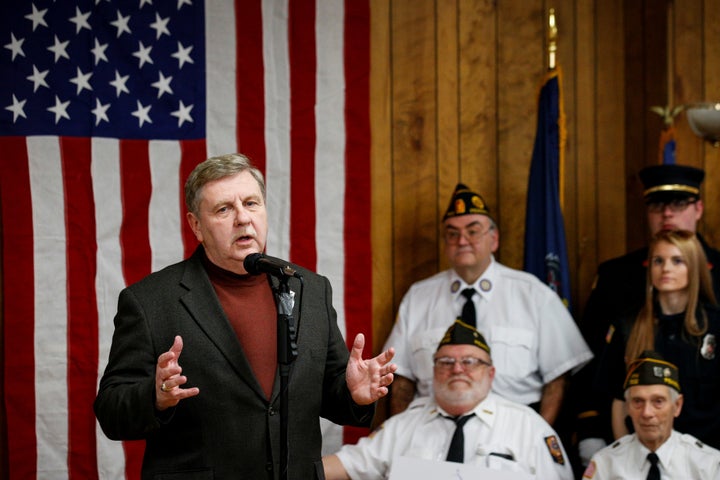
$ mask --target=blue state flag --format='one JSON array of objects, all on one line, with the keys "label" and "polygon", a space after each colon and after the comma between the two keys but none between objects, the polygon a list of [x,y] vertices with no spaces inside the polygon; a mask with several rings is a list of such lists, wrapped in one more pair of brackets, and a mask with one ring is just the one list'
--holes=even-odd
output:
[{"label": "blue state flag", "polygon": [[673,125],[665,127],[661,132],[659,149],[660,163],[663,164],[675,164],[675,153],[676,149],[675,130]]},{"label": "blue state flag", "polygon": [[544,80],[539,97],[537,129],[530,170],[527,201],[524,261],[524,270],[533,274],[555,290],[569,309],[570,303],[570,290],[569,271],[564,223],[561,207],[561,189],[560,184],[564,145],[566,136],[560,86],[560,70],[556,69],[549,72]]}]

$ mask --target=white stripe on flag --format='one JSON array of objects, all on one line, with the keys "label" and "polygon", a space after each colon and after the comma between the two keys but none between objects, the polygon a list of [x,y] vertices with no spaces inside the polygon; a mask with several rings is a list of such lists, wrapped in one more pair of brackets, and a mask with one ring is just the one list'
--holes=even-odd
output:
[{"label": "white stripe on flag", "polygon": [[[119,293],[124,286],[121,249],[119,238],[122,219],[121,185],[119,159],[119,145],[116,139],[93,138],[92,143],[92,174],[95,211],[97,251],[96,296],[98,312],[98,334],[99,346],[98,383],[107,363],[114,326],[113,321],[116,312]],[[103,479],[124,479],[125,462],[122,442],[108,440],[96,421],[97,456],[99,477]]]},{"label": "white stripe on flag", "polygon": [[333,302],[337,309],[338,321],[341,331],[345,334],[345,316],[343,307],[344,291],[344,227],[345,164],[345,121],[343,45],[343,28],[344,6],[342,2],[318,2],[316,24],[317,48],[316,99],[316,171],[315,189],[316,205],[317,268],[319,273],[328,276],[333,286]]},{"label": "white stripe on flag", "polygon": [[178,141],[150,141],[149,146],[149,154],[152,190],[149,209],[149,232],[152,257],[152,272],[160,269],[183,259],[184,251],[181,233],[181,221],[180,166],[181,153]]},{"label": "white stripe on flag", "polygon": [[265,98],[265,121],[266,169],[268,224],[268,254],[282,258],[289,258],[290,188],[290,93],[288,27],[288,0],[262,0],[264,78]]},{"label": "white stripe on flag", "polygon": [[[316,221],[317,269],[319,273],[328,276],[333,286],[333,303],[336,308],[339,328],[345,335],[344,288],[344,218],[345,170],[344,166],[345,150],[344,86],[343,39],[344,2],[319,2],[316,6],[316,55],[317,61],[316,84],[316,136],[315,175]],[[323,435],[322,454],[335,453],[343,443],[343,428],[322,418],[321,425]]]},{"label": "white stripe on flag", "polygon": [[50,478],[55,479],[67,477],[68,440],[67,347],[67,300],[66,237],[63,177],[58,137],[31,137],[27,139],[31,191],[33,206],[35,305],[35,397],[37,441],[37,478]]},{"label": "white stripe on flag", "polygon": [[208,156],[237,152],[238,148],[235,134],[236,122],[236,78],[235,17],[231,2],[205,1],[206,68],[206,140]]}]

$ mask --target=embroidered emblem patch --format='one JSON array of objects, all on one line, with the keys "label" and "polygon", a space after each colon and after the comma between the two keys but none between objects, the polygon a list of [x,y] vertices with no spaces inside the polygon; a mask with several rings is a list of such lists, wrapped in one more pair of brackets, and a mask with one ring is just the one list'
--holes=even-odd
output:
[{"label": "embroidered emblem patch", "polygon": [[703,342],[701,348],[701,354],[704,359],[711,360],[715,358],[716,344],[716,340],[715,335],[711,334],[706,334],[703,339]]},{"label": "embroidered emblem patch", "polygon": [[455,280],[451,285],[451,293],[456,293],[459,289],[461,285],[459,280]]},{"label": "embroidered emblem patch", "polygon": [[563,455],[562,450],[556,436],[551,436],[545,437],[545,442],[552,457],[555,462],[561,465],[565,464],[564,456]]},{"label": "embroidered emblem patch", "polygon": [[594,461],[591,461],[590,463],[583,474],[583,479],[591,479],[593,478],[596,471],[596,465]]}]

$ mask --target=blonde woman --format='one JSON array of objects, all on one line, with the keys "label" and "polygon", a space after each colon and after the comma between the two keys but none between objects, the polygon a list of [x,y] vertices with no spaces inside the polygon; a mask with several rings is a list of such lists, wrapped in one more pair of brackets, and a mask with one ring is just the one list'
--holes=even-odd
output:
[{"label": "blonde woman", "polygon": [[677,431],[690,434],[715,447],[720,447],[720,403],[717,399],[720,394],[720,357],[716,351],[720,330],[720,312],[717,307],[706,256],[700,243],[694,233],[686,231],[661,231],[654,236],[649,246],[646,300],[638,314],[615,322],[608,333],[606,348],[602,356],[596,386],[613,394],[612,419],[613,435],[617,438],[629,433],[624,404],[623,386],[627,364],[646,350],[655,350],[680,368],[681,386],[686,401],[675,424]]}]

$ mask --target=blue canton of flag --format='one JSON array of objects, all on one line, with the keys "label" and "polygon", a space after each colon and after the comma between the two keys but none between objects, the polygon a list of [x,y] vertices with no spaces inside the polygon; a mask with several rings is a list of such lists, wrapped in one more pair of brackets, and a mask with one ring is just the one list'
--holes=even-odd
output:
[{"label": "blue canton of flag", "polygon": [[0,64],[0,135],[48,135],[137,139],[197,139],[205,137],[204,26],[203,4],[201,0],[157,0],[115,1],[99,0],[61,1],[40,0],[31,2],[3,2],[0,6],[0,31],[3,35]]},{"label": "blue canton of flag", "polygon": [[560,73],[558,68],[549,73],[542,86],[539,99],[537,129],[529,177],[526,216],[524,270],[535,275],[557,292],[566,306],[570,307],[570,286],[565,233],[560,198],[560,182],[565,130],[560,87]]}]

